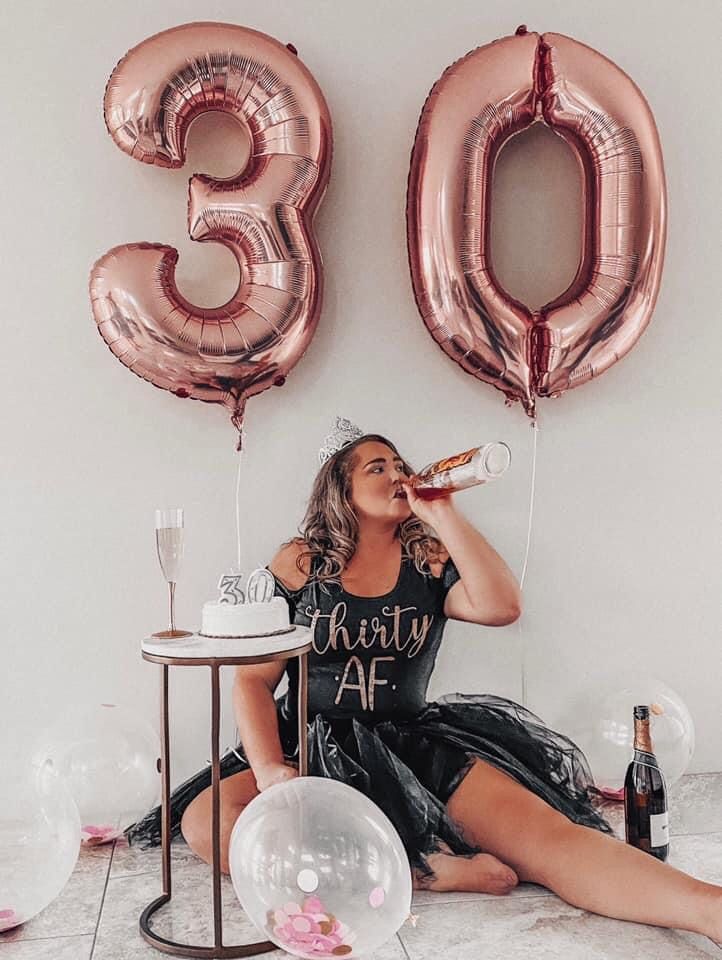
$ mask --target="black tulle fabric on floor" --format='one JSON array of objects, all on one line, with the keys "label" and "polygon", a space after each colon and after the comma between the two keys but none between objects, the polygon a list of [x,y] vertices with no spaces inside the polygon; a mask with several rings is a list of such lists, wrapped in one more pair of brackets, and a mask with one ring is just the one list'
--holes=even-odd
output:
[{"label": "black tulle fabric on floor", "polygon": [[[457,694],[429,704],[417,715],[400,721],[384,720],[371,726],[355,718],[330,720],[318,714],[309,724],[309,774],[341,780],[362,791],[386,813],[397,828],[413,866],[430,874],[425,857],[444,842],[456,853],[465,855],[478,851],[467,843],[446,813],[445,804],[477,756],[492,763],[575,822],[609,833],[613,830],[597,809],[603,799],[594,786],[585,756],[571,740],[545,726],[540,719],[520,705],[498,696]],[[183,812],[194,797],[211,784],[210,765],[173,791],[171,805],[172,835],[178,835]],[[160,812],[157,807],[127,832],[129,840],[145,846],[160,844]],[[294,710],[289,709],[288,698],[279,700],[279,725],[286,758],[297,759]],[[221,761],[222,778],[249,768],[241,747],[226,754]]]}]

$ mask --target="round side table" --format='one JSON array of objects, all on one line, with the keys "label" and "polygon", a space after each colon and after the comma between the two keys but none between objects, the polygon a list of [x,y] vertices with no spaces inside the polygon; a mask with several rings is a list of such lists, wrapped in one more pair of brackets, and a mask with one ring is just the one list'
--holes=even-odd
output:
[{"label": "round side table", "polygon": [[[223,945],[221,894],[220,845],[220,768],[219,745],[220,721],[220,668],[224,666],[242,666],[297,657],[299,662],[298,710],[299,775],[307,776],[307,655],[311,647],[311,632],[308,628],[297,626],[283,635],[248,639],[232,638],[208,638],[195,634],[177,639],[161,640],[151,637],[144,640],[141,647],[143,659],[161,665],[161,754],[159,771],[162,777],[162,895],[150,903],[143,911],[140,918],[140,931],[145,940],[160,951],[178,956],[222,960],[252,956],[277,949],[273,943],[265,941],[241,945]],[[212,852],[214,946],[197,946],[174,942],[155,933],[150,926],[150,917],[171,900],[170,760],[169,709],[168,703],[169,671],[170,667],[209,666],[211,680]]]}]

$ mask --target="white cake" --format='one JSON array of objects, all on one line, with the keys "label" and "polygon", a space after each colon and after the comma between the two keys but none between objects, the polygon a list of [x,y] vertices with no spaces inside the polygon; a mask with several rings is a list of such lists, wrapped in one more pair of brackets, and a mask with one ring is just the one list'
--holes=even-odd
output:
[{"label": "white cake", "polygon": [[254,637],[270,635],[291,630],[288,602],[282,597],[273,597],[269,602],[248,602],[235,604],[226,602],[211,601],[204,603],[202,610],[201,628],[200,633],[205,636],[214,637]]}]

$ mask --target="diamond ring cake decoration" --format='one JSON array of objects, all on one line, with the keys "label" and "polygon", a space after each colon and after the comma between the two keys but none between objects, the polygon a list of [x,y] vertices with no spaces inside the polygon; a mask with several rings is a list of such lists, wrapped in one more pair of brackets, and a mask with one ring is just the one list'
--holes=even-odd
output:
[{"label": "diamond ring cake decoration", "polygon": [[288,603],[284,597],[275,595],[276,582],[272,573],[265,568],[258,568],[249,575],[245,591],[241,585],[244,577],[234,574],[223,574],[218,582],[219,599],[204,603],[202,610],[200,636],[216,638],[251,638],[281,635],[292,631],[296,628],[290,621]]}]

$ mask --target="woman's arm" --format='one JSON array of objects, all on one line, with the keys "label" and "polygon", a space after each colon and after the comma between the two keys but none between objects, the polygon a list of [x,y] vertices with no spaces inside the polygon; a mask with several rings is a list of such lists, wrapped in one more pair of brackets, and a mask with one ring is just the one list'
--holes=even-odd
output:
[{"label": "woman's arm", "polygon": [[434,528],[460,573],[462,579],[452,586],[445,599],[444,613],[447,617],[492,626],[506,625],[515,621],[521,614],[521,590],[512,572],[504,561],[477,529],[457,511],[450,496],[433,501],[425,501],[414,494],[413,488],[405,484],[410,508],[421,520]]},{"label": "woman's arm", "polygon": [[[283,660],[237,668],[233,691],[233,704],[239,735],[260,791],[275,783],[297,776],[296,770],[285,761],[280,740],[274,692],[284,673],[287,661]],[[303,545],[297,541],[293,541],[280,549],[269,564],[269,568],[276,578],[288,589],[297,589],[302,585],[299,581],[300,573],[295,563]]]},{"label": "woman's arm", "polygon": [[273,694],[283,674],[287,661],[272,662],[247,666],[237,668],[232,694],[234,712],[241,741],[257,783],[258,790],[262,791],[273,784],[297,776],[296,770],[285,762],[280,739],[276,706]]}]

